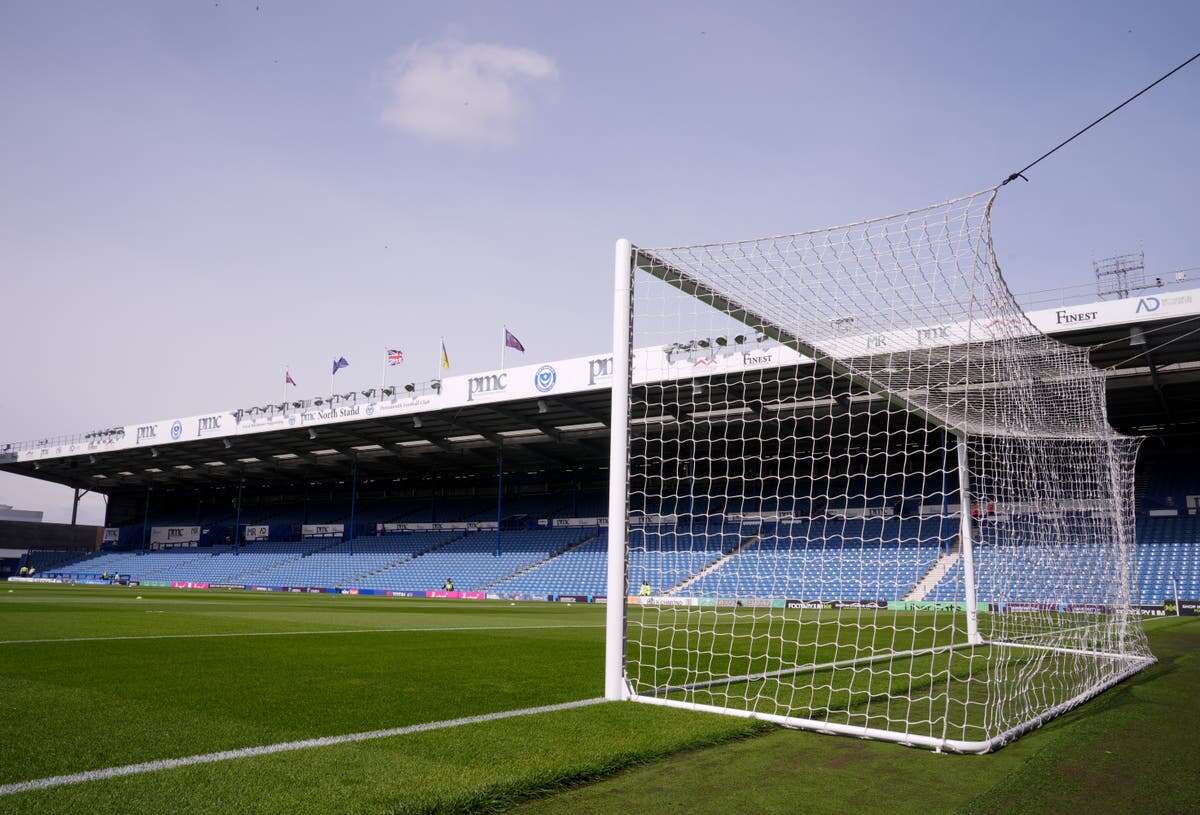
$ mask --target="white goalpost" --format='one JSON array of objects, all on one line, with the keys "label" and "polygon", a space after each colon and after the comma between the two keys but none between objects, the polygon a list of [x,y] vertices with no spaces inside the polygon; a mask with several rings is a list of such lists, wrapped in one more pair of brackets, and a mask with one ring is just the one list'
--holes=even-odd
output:
[{"label": "white goalpost", "polygon": [[960,752],[989,752],[1154,662],[1129,601],[1134,587],[1133,467],[1139,440],[1117,434],[1107,423],[1103,374],[1088,363],[1087,352],[1045,337],[1026,319],[1000,274],[990,238],[995,188],[919,210],[834,228],[747,241],[654,249],[616,245],[605,696],[755,718],[795,727]]}]

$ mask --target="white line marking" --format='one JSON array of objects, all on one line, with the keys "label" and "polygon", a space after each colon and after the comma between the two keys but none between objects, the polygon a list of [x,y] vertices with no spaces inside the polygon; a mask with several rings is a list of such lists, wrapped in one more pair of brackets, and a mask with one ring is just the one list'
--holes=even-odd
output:
[{"label": "white line marking", "polygon": [[337,736],[331,736],[216,752],[171,759],[166,759],[0,785],[1,796],[132,775],[155,772],[183,767],[313,748],[331,746],[431,731],[522,716],[562,711],[594,705],[606,701],[603,697],[492,713]]},{"label": "white line marking", "polygon": [[11,640],[0,640],[0,645],[38,644],[143,640],[216,638],[325,635],[330,634],[446,632],[573,629],[585,629],[604,628],[605,624],[582,625],[525,625],[380,628],[262,632],[242,632],[142,635],[123,635],[88,637],[54,638]]}]

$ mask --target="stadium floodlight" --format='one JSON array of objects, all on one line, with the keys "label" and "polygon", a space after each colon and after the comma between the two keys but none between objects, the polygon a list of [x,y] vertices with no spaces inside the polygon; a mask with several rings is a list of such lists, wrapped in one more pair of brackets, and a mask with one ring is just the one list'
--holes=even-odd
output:
[{"label": "stadium floodlight", "polygon": [[[1103,372],[1090,366],[1086,352],[1041,335],[1016,304],[995,260],[990,226],[994,189],[926,208],[827,230],[731,243],[644,250],[620,240],[616,247],[605,696],[762,719],[789,726],[959,752],[988,752],[1154,662],[1131,602],[1134,585],[1133,468],[1140,439],[1118,435],[1107,423]],[[692,337],[753,336],[764,346],[743,360],[671,353]]]}]

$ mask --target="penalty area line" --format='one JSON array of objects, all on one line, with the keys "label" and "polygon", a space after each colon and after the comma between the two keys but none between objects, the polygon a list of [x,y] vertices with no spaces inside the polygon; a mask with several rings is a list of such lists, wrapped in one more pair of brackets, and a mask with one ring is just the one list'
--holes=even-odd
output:
[{"label": "penalty area line", "polygon": [[31,780],[0,785],[0,797],[21,793],[114,778],[232,760],[413,734],[530,715],[563,711],[595,705],[606,701],[603,696],[563,703],[553,704],[371,731],[301,740],[194,755],[180,758],[159,760]]},{"label": "penalty area line", "polygon": [[8,645],[93,642],[140,640],[187,639],[322,635],[335,634],[393,633],[529,630],[580,629],[604,628],[605,623],[581,625],[512,625],[490,626],[421,627],[345,629],[262,632],[233,632],[145,635],[117,635],[109,636],[0,640],[0,646]]}]

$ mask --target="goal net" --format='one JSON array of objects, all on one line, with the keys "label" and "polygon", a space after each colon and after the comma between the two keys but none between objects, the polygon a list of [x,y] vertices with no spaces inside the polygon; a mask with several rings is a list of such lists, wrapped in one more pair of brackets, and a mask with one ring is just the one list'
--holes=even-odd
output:
[{"label": "goal net", "polygon": [[1133,467],[1138,440],[1114,433],[1106,419],[1104,375],[1089,364],[1086,352],[1041,335],[1027,319],[1001,277],[991,243],[990,215],[995,189],[928,208],[830,229],[749,241],[654,249],[617,245],[607,695],[616,698],[757,717],[792,726],[964,752],[988,752],[1153,662],[1130,601],[1134,586]]}]

